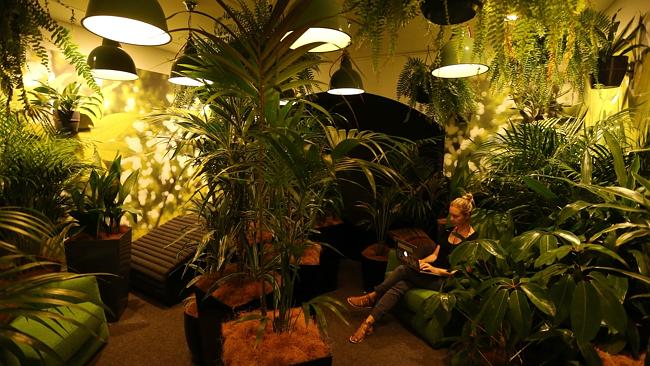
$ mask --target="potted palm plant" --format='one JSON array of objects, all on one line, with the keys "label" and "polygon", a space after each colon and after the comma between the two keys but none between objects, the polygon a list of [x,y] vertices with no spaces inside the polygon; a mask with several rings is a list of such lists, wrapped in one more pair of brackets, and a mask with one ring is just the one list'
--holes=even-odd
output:
[{"label": "potted palm plant", "polygon": [[629,61],[628,55],[636,50],[645,53],[648,48],[647,44],[642,43],[645,39],[647,32],[645,26],[645,15],[640,15],[638,19],[632,18],[619,32],[620,21],[616,19],[618,14],[614,14],[609,27],[603,47],[599,50],[598,54],[597,73],[592,73],[591,78],[591,85],[598,88],[605,88],[618,87],[627,73]]},{"label": "potted palm plant", "polygon": [[82,113],[93,119],[101,117],[101,113],[102,99],[94,95],[90,96],[85,96],[80,93],[81,84],[76,82],[72,82],[65,87],[62,92],[49,85],[41,83],[41,85],[35,88],[32,93],[33,99],[32,104],[45,108],[51,108],[53,113],[55,126],[64,133],[73,135],[77,133]]},{"label": "potted palm plant", "polygon": [[111,273],[117,275],[100,283],[100,291],[105,302],[112,312],[106,315],[112,321],[117,321],[126,307],[129,288],[131,237],[131,228],[121,225],[122,217],[128,213],[137,221],[137,214],[125,206],[125,202],[137,180],[139,170],[131,172],[126,179],[122,181],[121,155],[117,155],[115,159],[107,164],[104,169],[100,156],[95,152],[96,166],[90,172],[87,180],[82,180],[77,188],[70,191],[75,206],[70,214],[81,224],[81,231],[66,244],[65,249],[68,266],[71,270],[82,273],[95,272]]}]

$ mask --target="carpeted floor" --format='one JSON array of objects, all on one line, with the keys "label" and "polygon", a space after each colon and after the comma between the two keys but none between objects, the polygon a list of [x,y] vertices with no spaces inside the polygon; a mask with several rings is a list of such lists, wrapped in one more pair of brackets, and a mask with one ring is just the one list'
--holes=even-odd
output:
[{"label": "carpeted floor", "polygon": [[[129,366],[133,365],[174,366],[192,366],[191,358],[185,340],[183,320],[183,309],[181,304],[170,307],[161,306],[139,294],[130,293],[128,307],[118,323],[109,324],[111,337],[108,344],[99,354],[91,364],[97,366]],[[346,341],[348,337],[367,315],[366,311],[351,311],[347,315],[350,325],[349,327],[331,315],[328,320],[328,333],[333,352],[333,362],[334,366],[357,365],[396,365],[405,366],[428,365],[444,365],[446,354],[445,350],[434,350],[403,326],[400,322],[390,315],[376,327],[375,332],[360,344],[354,345]],[[342,260],[340,268],[338,289],[327,294],[344,302],[347,296],[361,293],[360,262]]]}]

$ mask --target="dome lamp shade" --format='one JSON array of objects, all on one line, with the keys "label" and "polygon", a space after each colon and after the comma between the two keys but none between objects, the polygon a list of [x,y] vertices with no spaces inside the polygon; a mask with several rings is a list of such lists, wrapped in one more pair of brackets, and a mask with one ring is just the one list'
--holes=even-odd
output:
[{"label": "dome lamp shade", "polygon": [[440,63],[432,72],[433,75],[440,78],[461,78],[479,75],[484,73],[490,70],[488,66],[475,60],[473,53],[473,40],[469,37],[462,37],[454,36],[441,48]]},{"label": "dome lamp shade", "polygon": [[158,1],[154,0],[89,0],[85,16],[81,23],[89,31],[102,37],[128,44],[151,46],[167,44],[171,41],[171,36],[168,31],[165,15]]},{"label": "dome lamp shade", "polygon": [[174,84],[178,85],[196,87],[202,86],[206,84],[211,84],[211,81],[194,78],[187,75],[188,72],[195,71],[191,66],[199,66],[197,59],[198,55],[194,43],[190,36],[186,44],[182,55],[175,60],[172,66],[168,81]]},{"label": "dome lamp shade", "polygon": [[107,39],[103,39],[102,44],[91,51],[88,57],[87,62],[91,70],[91,74],[97,79],[126,81],[131,80],[135,80],[139,78],[137,74],[135,65],[133,60],[120,46],[118,42]]},{"label": "dome lamp shade", "polygon": [[352,63],[348,53],[344,51],[341,60],[341,67],[331,76],[329,90],[327,91],[329,94],[340,95],[355,95],[364,93],[364,90],[361,77],[359,73],[353,69]]},{"label": "dome lamp shade", "polygon": [[312,0],[303,13],[302,21],[298,22],[300,24],[309,24],[310,28],[301,35],[290,47],[292,50],[310,43],[323,43],[313,48],[309,52],[319,53],[335,51],[343,49],[349,45],[351,41],[351,37],[345,30],[345,20],[340,15],[340,9],[336,1],[328,0]]},{"label": "dome lamp shade", "polygon": [[449,25],[460,24],[468,21],[475,17],[482,5],[482,0],[423,0],[420,6],[423,16],[434,24],[443,25]]}]

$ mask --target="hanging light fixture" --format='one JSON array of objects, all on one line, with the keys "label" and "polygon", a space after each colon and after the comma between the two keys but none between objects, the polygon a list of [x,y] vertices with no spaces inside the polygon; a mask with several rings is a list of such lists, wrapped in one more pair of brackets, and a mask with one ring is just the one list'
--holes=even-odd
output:
[{"label": "hanging light fixture", "polygon": [[123,43],[150,46],[168,44],[171,40],[171,36],[168,31],[165,15],[158,1],[154,0],[89,0],[85,16],[82,20],[82,25],[91,32],[103,37]]},{"label": "hanging light fixture", "polygon": [[467,36],[461,35],[453,35],[449,41],[442,47],[440,57],[440,65],[432,71],[433,75],[440,78],[461,78],[479,75],[488,71],[488,66],[475,60],[473,53],[473,41],[469,33]]},{"label": "hanging light fixture", "polygon": [[211,84],[211,82],[207,80],[192,78],[187,76],[186,72],[195,70],[190,66],[199,66],[197,59],[197,52],[191,34],[183,50],[182,55],[175,60],[172,66],[170,76],[168,80],[170,82],[177,85],[197,87],[207,84]]},{"label": "hanging light fixture", "polygon": [[348,53],[345,49],[341,58],[341,65],[339,70],[338,70],[331,76],[329,90],[327,91],[329,94],[340,95],[355,95],[364,93],[364,91],[361,77],[359,73],[353,69],[352,63]]},{"label": "hanging light fixture", "polygon": [[135,80],[139,78],[137,74],[135,65],[132,59],[120,46],[118,42],[103,38],[102,45],[92,50],[88,57],[87,62],[91,70],[91,73],[95,78],[109,80],[118,80],[122,81],[131,80]]},{"label": "hanging light fixture", "polygon": [[330,0],[312,0],[304,12],[302,24],[314,24],[310,28],[299,37],[289,48],[294,49],[310,43],[324,43],[316,47],[312,48],[309,52],[313,52],[317,53],[341,50],[349,45],[351,41],[350,35],[344,30],[346,22],[340,15],[340,10],[336,1]]},{"label": "hanging light fixture", "polygon": [[[197,60],[198,56],[194,42],[192,33],[190,32],[182,53],[174,62],[171,69],[170,77],[168,81],[177,85],[197,87],[207,84],[211,84],[211,82],[206,80],[193,78],[187,76],[187,72],[195,71],[191,66],[200,66]],[[188,21],[188,29],[191,29],[191,23],[192,13],[197,3],[195,0],[186,0],[183,2],[189,14]]]}]

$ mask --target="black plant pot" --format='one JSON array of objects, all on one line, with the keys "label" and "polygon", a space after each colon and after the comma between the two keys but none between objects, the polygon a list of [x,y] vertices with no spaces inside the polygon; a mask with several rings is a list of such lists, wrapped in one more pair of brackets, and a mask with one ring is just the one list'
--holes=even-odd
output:
[{"label": "black plant pot", "polygon": [[592,74],[591,77],[591,86],[599,88],[614,88],[620,86],[626,74],[628,66],[628,56],[613,56],[605,60],[598,60],[598,73],[597,77]]},{"label": "black plant pot", "polygon": [[78,133],[81,116],[79,112],[75,111],[68,115],[58,110],[55,114],[55,127],[60,131],[68,135],[75,135]]},{"label": "black plant pot", "polygon": [[475,17],[482,4],[480,0],[426,0],[421,3],[421,10],[424,17],[435,24],[444,25],[461,24]]},{"label": "black plant pot", "polygon": [[113,322],[118,321],[126,308],[128,302],[132,233],[131,228],[122,227],[127,230],[106,239],[95,239],[83,234],[70,240],[66,243],[65,250],[67,264],[70,271],[78,273],[108,273],[115,276],[105,276],[98,278],[98,285],[102,301],[111,311],[105,313],[108,321]]},{"label": "black plant pot", "polygon": [[200,325],[198,317],[196,317],[185,312],[184,315],[184,327],[186,342],[190,351],[192,357],[192,361],[194,365],[201,366],[203,365],[202,358],[202,353],[200,331]]}]

